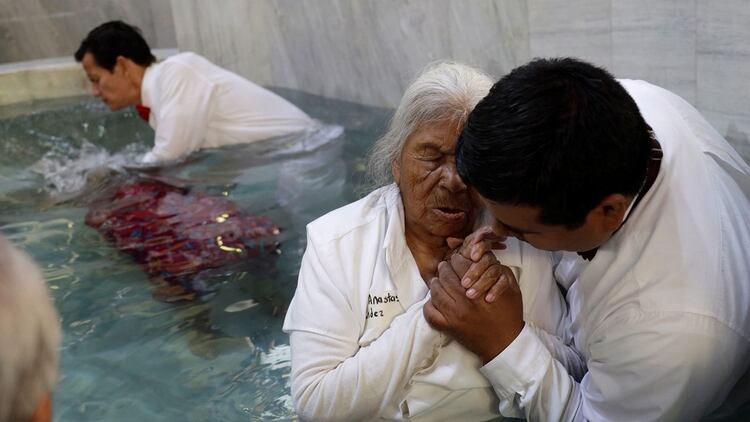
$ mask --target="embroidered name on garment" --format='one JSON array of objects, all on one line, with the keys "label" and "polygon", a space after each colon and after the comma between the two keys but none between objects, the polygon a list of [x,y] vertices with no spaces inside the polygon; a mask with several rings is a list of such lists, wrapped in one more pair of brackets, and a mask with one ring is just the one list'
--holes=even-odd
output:
[{"label": "embroidered name on garment", "polygon": [[398,295],[394,294],[391,292],[387,292],[383,295],[368,295],[368,304],[366,314],[366,319],[385,317],[385,308],[390,308],[390,306],[385,306],[383,305],[397,304],[399,301]]}]

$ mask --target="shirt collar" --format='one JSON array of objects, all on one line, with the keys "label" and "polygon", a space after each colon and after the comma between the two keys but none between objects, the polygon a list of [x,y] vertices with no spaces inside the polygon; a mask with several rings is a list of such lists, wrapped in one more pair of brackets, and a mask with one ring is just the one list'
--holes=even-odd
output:
[{"label": "shirt collar", "polygon": [[387,215],[387,226],[383,244],[386,254],[386,262],[391,271],[397,271],[403,262],[405,257],[405,250],[406,246],[403,202],[398,188],[394,183],[385,188],[384,196],[386,205]]},{"label": "shirt collar", "polygon": [[398,187],[394,184],[386,188],[384,194],[387,212],[387,226],[384,238],[383,246],[386,264],[392,280],[398,292],[399,297],[402,304],[410,304],[423,299],[428,292],[427,285],[423,280],[412,255],[406,243],[404,210],[401,195]]}]

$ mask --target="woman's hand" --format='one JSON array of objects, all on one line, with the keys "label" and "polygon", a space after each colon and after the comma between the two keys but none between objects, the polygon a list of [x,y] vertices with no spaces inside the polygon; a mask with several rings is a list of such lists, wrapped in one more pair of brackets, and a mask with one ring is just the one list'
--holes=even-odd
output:
[{"label": "woman's hand", "polygon": [[486,302],[492,302],[510,286],[512,279],[514,283],[515,278],[510,269],[500,263],[492,252],[493,249],[504,249],[505,236],[497,235],[490,226],[484,226],[463,239],[447,238],[448,245],[455,251],[447,258],[456,273],[461,279],[461,284],[466,290],[466,296],[471,299],[485,295]]}]

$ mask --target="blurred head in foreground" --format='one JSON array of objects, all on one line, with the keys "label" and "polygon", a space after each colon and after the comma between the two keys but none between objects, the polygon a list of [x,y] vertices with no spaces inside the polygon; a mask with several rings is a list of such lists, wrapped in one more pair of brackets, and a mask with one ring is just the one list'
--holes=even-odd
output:
[{"label": "blurred head in foreground", "polygon": [[51,421],[51,392],[57,377],[58,351],[61,336],[59,319],[48,294],[46,286],[39,270],[29,256],[13,247],[11,243],[0,236],[0,422]]}]

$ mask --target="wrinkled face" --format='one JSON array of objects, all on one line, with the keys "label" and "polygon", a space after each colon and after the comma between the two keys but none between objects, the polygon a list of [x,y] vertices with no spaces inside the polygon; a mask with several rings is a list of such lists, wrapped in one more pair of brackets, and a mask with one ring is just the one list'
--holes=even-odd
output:
[{"label": "wrinkled face", "polygon": [[613,205],[618,209],[612,209],[608,203],[599,206],[589,213],[584,224],[576,229],[569,229],[563,225],[550,225],[539,223],[540,208],[530,206],[501,204],[482,198],[485,207],[492,214],[494,231],[499,234],[515,237],[530,244],[538,249],[554,251],[566,251],[585,252],[599,247],[610,238],[612,234],[619,226],[622,221],[624,209],[621,207],[627,203]]},{"label": "wrinkled face", "polygon": [[407,139],[399,160],[394,161],[393,169],[394,180],[400,189],[404,207],[407,232],[442,237],[452,236],[463,237],[472,230],[477,208],[471,199],[467,187],[458,175],[455,163],[455,148],[459,133],[458,126],[451,122],[438,122],[433,124],[425,125],[412,133]]},{"label": "wrinkled face", "polygon": [[111,72],[97,64],[94,56],[90,53],[86,53],[81,62],[89,80],[92,82],[92,92],[95,97],[98,97],[113,111],[129,106],[137,104],[140,97],[139,88],[135,86],[127,74],[126,66],[119,60]]}]

